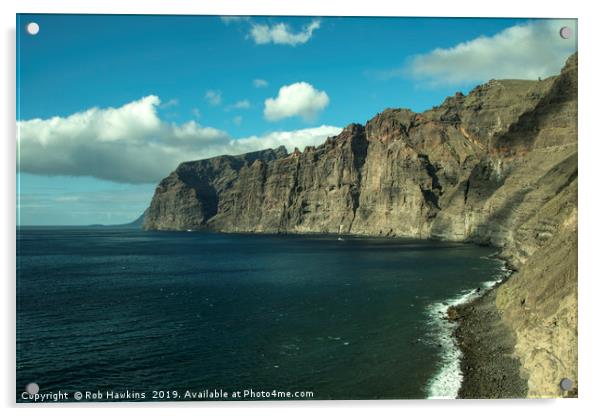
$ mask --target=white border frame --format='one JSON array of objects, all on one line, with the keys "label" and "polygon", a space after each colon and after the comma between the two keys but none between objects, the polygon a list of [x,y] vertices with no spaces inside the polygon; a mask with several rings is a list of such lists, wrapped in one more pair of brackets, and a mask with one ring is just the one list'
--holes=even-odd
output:
[{"label": "white border frame", "polygon": [[42,406],[49,414],[82,413],[105,414],[108,408],[118,414],[139,413],[165,415],[168,406],[185,413],[230,413],[238,411],[253,415],[289,413],[294,414],[316,413],[329,414],[334,411],[362,415],[369,411],[390,414],[459,414],[500,415],[517,411],[544,412],[549,415],[592,410],[596,404],[600,358],[596,353],[601,344],[598,298],[601,292],[599,267],[595,260],[598,255],[597,242],[602,234],[597,216],[598,185],[600,173],[596,168],[602,154],[596,113],[602,99],[599,82],[600,54],[596,47],[597,40],[602,39],[600,17],[595,12],[595,1],[589,4],[564,1],[527,2],[523,0],[508,0],[493,2],[462,0],[419,2],[396,2],[381,0],[360,3],[341,0],[307,0],[294,3],[278,0],[231,0],[227,1],[153,0],[126,2],[122,0],[87,0],[78,2],[63,0],[5,0],[0,4],[3,27],[2,82],[5,95],[1,102],[4,131],[1,150],[4,199],[2,206],[1,262],[4,266],[2,298],[2,356],[3,370],[0,379],[0,392],[3,407],[8,407],[10,413],[35,411],[38,406],[14,404],[15,390],[15,139],[15,13],[175,14],[258,15],[378,16],[383,15],[445,17],[568,17],[579,19],[579,139],[580,167],[579,220],[581,224],[579,238],[579,386],[579,399],[551,400],[393,401],[281,402],[210,402],[121,404],[52,404]]}]

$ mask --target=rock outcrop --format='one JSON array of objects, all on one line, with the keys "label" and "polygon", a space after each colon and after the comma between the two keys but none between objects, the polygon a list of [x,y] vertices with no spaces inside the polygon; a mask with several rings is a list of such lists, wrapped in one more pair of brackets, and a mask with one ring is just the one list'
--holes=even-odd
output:
[{"label": "rock outcrop", "polygon": [[558,383],[565,376],[577,381],[577,55],[570,57],[560,75],[539,81],[493,80],[472,90],[467,96],[458,93],[433,109],[419,114],[406,109],[387,109],[364,124],[351,124],[335,137],[328,138],[324,144],[288,154],[284,148],[184,163],[158,185],[144,220],[144,229],[166,230],[209,229],[227,232],[325,233],[433,238],[495,245],[517,272],[497,290],[497,306],[504,321],[517,337],[515,353],[520,360],[529,386],[530,397],[561,396]]}]

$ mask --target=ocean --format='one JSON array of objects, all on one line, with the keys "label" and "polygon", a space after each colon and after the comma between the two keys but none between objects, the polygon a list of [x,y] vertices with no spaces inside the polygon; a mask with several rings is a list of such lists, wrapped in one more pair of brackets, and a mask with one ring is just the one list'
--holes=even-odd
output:
[{"label": "ocean", "polygon": [[41,392],[84,392],[83,400],[138,400],[293,399],[384,399],[454,397],[460,384],[459,352],[452,337],[453,325],[442,318],[448,305],[462,302],[504,275],[501,262],[492,258],[494,249],[467,244],[397,239],[321,236],[226,234],[194,232],[147,232],[133,229],[80,227],[22,227],[17,230],[17,286],[16,371],[17,401],[24,401],[22,393],[28,383],[37,382]]}]

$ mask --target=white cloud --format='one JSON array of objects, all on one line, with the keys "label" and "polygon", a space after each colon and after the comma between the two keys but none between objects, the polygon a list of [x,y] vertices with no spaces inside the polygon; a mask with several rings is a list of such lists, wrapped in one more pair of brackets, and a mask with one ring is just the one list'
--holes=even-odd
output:
[{"label": "white cloud", "polygon": [[236,109],[249,109],[251,105],[250,106],[250,102],[246,99],[238,101],[236,103],[229,105],[224,109],[228,111]]},{"label": "white cloud", "polygon": [[250,16],[220,16],[221,21],[227,25],[231,23],[236,23],[250,20]]},{"label": "white cloud", "polygon": [[18,121],[18,165],[20,172],[47,175],[88,176],[122,183],[156,183],[183,161],[196,160],[224,154],[238,154],[283,145],[290,149],[323,142],[327,136],[339,134],[341,128],[326,126],[289,132],[278,132],[238,139],[234,139],[222,130],[200,125],[195,121],[178,124],[161,120],[156,112],[161,102],[159,98],[151,95],[116,108],[94,108],[64,117]]},{"label": "white cloud", "polygon": [[262,79],[254,79],[253,82],[254,87],[257,88],[261,88],[266,87],[268,86],[268,82],[266,80]]},{"label": "white cloud", "polygon": [[176,106],[180,103],[179,102],[177,99],[171,99],[163,103],[161,103],[159,107],[163,109],[171,107]]},{"label": "white cloud", "polygon": [[321,110],[323,110],[329,103],[329,98],[326,92],[315,89],[311,84],[304,82],[299,82],[281,87],[276,98],[269,98],[265,100],[264,115],[267,120],[271,121],[275,121],[294,116],[299,116],[303,118],[307,121],[313,120]]},{"label": "white cloud", "polygon": [[275,148],[284,145],[290,153],[296,148],[303,149],[307,146],[316,146],[322,144],[327,137],[336,136],[343,130],[339,127],[322,125],[317,127],[303,129],[292,131],[278,131],[259,136],[251,136],[246,138],[242,138],[235,141],[238,148],[243,149],[248,149],[244,152],[265,148]]},{"label": "white cloud", "polygon": [[208,103],[213,106],[217,106],[221,104],[222,102],[222,96],[221,91],[217,90],[207,90],[205,94],[205,98]]},{"label": "white cloud", "polygon": [[[535,20],[507,28],[492,36],[482,36],[447,49],[438,48],[428,53],[412,57],[404,68],[393,69],[380,74],[385,78],[405,76],[424,81],[433,86],[445,84],[466,84],[486,81],[490,79],[534,79],[547,77],[558,73],[569,55],[576,50],[577,40],[576,20]],[[574,37],[566,40],[560,37],[559,32],[564,25],[573,29]]]},{"label": "white cloud", "polygon": [[61,196],[54,198],[54,202],[68,203],[71,202],[77,202],[81,200],[81,197],[72,195],[73,196]]},{"label": "white cloud", "polygon": [[283,45],[289,45],[293,46],[306,43],[312,36],[314,31],[320,27],[320,21],[316,19],[304,27],[300,32],[294,33],[288,25],[284,23],[278,23],[273,25],[261,24],[253,24],[251,27],[250,36],[252,37],[256,44],[267,44],[271,43]]}]

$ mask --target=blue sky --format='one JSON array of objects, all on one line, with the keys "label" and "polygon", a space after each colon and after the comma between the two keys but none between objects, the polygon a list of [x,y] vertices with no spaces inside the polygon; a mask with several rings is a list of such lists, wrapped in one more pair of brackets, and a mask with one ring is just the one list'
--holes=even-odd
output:
[{"label": "blue sky", "polygon": [[[569,54],[576,49],[576,21],[539,21],[519,19],[478,19],[259,17],[232,19],[207,16],[18,15],[17,20],[17,111],[20,155],[18,179],[20,224],[68,225],[98,223],[122,223],[134,220],[147,206],[158,181],[182,161],[281,144],[291,147],[317,143],[351,122],[363,123],[386,107],[406,107],[416,111],[427,110],[458,90],[466,93],[479,83],[492,78],[535,78],[556,74]],[[556,33],[565,24],[574,29],[575,37],[563,40]],[[32,37],[24,29],[32,20],[40,25],[40,32]]]}]

